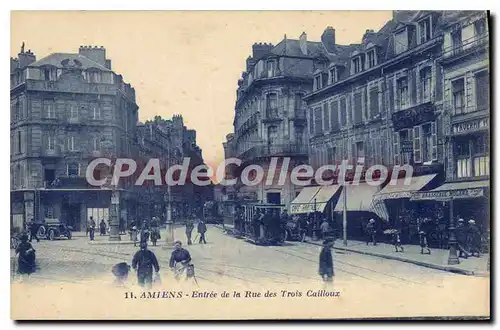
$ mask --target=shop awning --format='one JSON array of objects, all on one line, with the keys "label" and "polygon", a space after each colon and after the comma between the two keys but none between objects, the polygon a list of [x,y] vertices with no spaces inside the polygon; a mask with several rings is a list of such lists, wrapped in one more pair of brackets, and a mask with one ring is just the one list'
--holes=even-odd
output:
[{"label": "shop awning", "polygon": [[379,192],[379,186],[371,186],[365,183],[361,183],[358,185],[350,185],[344,186],[335,208],[335,212],[342,212],[344,208],[344,195],[347,190],[347,211],[363,211],[372,212],[378,215],[381,219],[386,220],[388,219],[388,213],[384,202],[376,203],[373,202],[374,195]]},{"label": "shop awning", "polygon": [[489,180],[478,180],[480,181],[458,182],[454,182],[446,183],[432,190],[424,192],[416,192],[411,195],[411,200],[434,200],[443,201],[455,199],[460,199],[475,198],[479,197],[484,196],[484,189],[490,186]]},{"label": "shop awning", "polygon": [[407,180],[404,178],[400,178],[396,180],[392,180],[381,190],[373,197],[375,201],[379,200],[394,199],[407,198],[411,198],[412,193],[420,190],[426,185],[433,179],[435,178],[437,174],[428,174],[430,175],[417,176]]},{"label": "shop awning", "polygon": [[296,198],[292,201],[290,213],[295,214],[308,213],[313,211],[315,205],[310,205],[314,198],[321,188],[321,186],[313,186],[311,187],[304,187]]},{"label": "shop awning", "polygon": [[329,185],[327,186],[321,186],[321,188],[311,202],[312,204],[312,208],[310,212],[314,211],[323,212],[326,206],[329,201],[339,189],[341,185]]}]

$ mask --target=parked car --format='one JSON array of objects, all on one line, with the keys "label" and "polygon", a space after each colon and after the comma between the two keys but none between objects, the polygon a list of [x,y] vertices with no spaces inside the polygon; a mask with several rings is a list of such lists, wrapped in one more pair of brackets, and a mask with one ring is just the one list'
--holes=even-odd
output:
[{"label": "parked car", "polygon": [[43,238],[50,240],[54,240],[58,238],[66,237],[68,239],[72,239],[72,228],[63,223],[56,219],[47,220],[46,218],[46,222],[40,226],[37,232],[37,236],[42,239]]}]

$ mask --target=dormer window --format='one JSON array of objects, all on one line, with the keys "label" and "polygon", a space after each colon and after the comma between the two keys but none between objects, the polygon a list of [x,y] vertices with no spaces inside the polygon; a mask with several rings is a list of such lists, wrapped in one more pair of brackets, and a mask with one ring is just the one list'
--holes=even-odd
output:
[{"label": "dormer window", "polygon": [[486,22],[484,18],[479,20],[474,23],[475,33],[475,35],[479,37],[482,36],[486,35]]},{"label": "dormer window", "polygon": [[56,79],[56,70],[55,70],[50,67],[46,67],[42,69],[41,70],[41,75],[43,80],[48,81],[55,81]]},{"label": "dormer window", "polygon": [[367,52],[367,67],[370,68],[371,68],[377,65],[377,61],[375,48]]},{"label": "dormer window", "polygon": [[314,90],[317,90],[322,88],[322,80],[321,73],[317,74],[314,78],[314,87],[313,85]]},{"label": "dormer window", "polygon": [[431,31],[431,17],[429,16],[418,23],[419,43],[422,44],[426,42],[432,38]]},{"label": "dormer window", "polygon": [[338,72],[336,67],[334,67],[329,70],[329,83],[332,84],[337,82],[338,80]]},{"label": "dormer window", "polygon": [[361,72],[363,69],[362,61],[360,55],[352,60],[353,66],[353,73],[355,74]]},{"label": "dormer window", "polygon": [[269,60],[266,62],[267,70],[267,77],[273,77],[275,75],[276,69],[276,60]]},{"label": "dormer window", "polygon": [[101,72],[99,71],[88,71],[86,72],[87,82],[92,83],[100,83],[101,81]]},{"label": "dormer window", "polygon": [[407,50],[408,48],[408,34],[407,29],[404,29],[399,31],[394,34],[394,48],[395,54],[399,54]]}]

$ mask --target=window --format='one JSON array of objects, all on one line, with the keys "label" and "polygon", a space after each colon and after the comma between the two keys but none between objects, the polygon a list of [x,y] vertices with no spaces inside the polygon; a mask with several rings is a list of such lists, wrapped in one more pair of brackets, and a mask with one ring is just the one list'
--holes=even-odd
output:
[{"label": "window", "polygon": [[337,70],[336,68],[331,68],[329,71],[329,80],[330,84],[332,84],[338,81]]},{"label": "window", "polygon": [[359,92],[355,94],[354,93],[353,110],[353,124],[357,124],[361,123],[363,119],[362,116],[362,94],[363,93]]},{"label": "window", "polygon": [[67,175],[71,177],[72,176],[79,176],[79,164],[77,163],[71,163],[67,164]]},{"label": "window", "polygon": [[433,158],[432,151],[433,142],[432,137],[431,125],[430,124],[426,124],[421,126],[422,132],[422,137],[421,135],[422,143],[422,162],[428,162],[432,161]]},{"label": "window", "polygon": [[324,129],[325,131],[329,131],[330,130],[329,123],[330,125],[330,120],[329,115],[330,115],[328,107],[328,103],[324,103],[323,106],[323,115]]},{"label": "window", "polygon": [[399,101],[399,105],[400,109],[404,109],[409,106],[409,96],[408,81],[408,77],[404,77],[397,80],[397,97]]},{"label": "window", "polygon": [[88,71],[87,74],[87,78],[89,83],[100,83],[101,81],[101,72],[95,71]]},{"label": "window", "polygon": [[486,24],[486,20],[485,19],[481,19],[475,22],[474,21],[475,35],[479,37],[484,36],[485,36],[487,32]]},{"label": "window", "polygon": [[317,90],[322,88],[322,79],[321,74],[318,74],[318,75],[314,77],[314,89]]},{"label": "window", "polygon": [[327,150],[327,162],[331,164],[335,162],[336,158],[336,148],[334,147],[328,147]]},{"label": "window", "polygon": [[67,137],[67,150],[70,151],[76,151],[75,144],[75,138],[74,136],[71,136]]},{"label": "window", "polygon": [[459,178],[470,177],[472,172],[471,173],[472,165],[471,167],[470,150],[470,145],[469,140],[457,140],[455,143],[456,168],[457,172],[457,177]]},{"label": "window", "polygon": [[76,104],[70,104],[70,118],[73,119],[78,119],[78,108]]},{"label": "window", "polygon": [[424,43],[429,40],[431,39],[431,18],[429,17],[418,23],[419,38],[420,44]]},{"label": "window", "polygon": [[376,54],[375,49],[368,51],[367,56],[368,68],[370,68],[374,67],[377,63],[376,58]]},{"label": "window", "polygon": [[431,67],[426,67],[420,70],[420,80],[421,102],[426,102],[430,101],[431,93],[431,77],[432,73],[431,71]]},{"label": "window", "polygon": [[321,107],[319,107],[314,110],[314,122],[315,132],[313,133],[317,134],[315,135],[322,134],[323,130],[322,123],[322,111]]},{"label": "window", "polygon": [[53,151],[55,150],[55,146],[56,142],[55,135],[53,132],[50,132],[47,137],[47,150]]},{"label": "window", "polygon": [[294,98],[294,102],[295,110],[301,109],[303,104],[302,97],[303,99],[303,95],[301,94],[295,94]]},{"label": "window", "polygon": [[276,126],[271,126],[269,127],[268,128],[268,144],[271,145],[275,144],[277,142],[278,138],[278,131]]},{"label": "window", "polygon": [[408,37],[407,30],[405,29],[396,33],[395,32],[394,39],[395,49],[394,49],[396,54],[400,54],[408,49]]},{"label": "window", "polygon": [[394,151],[400,153],[400,165],[409,164],[412,158],[412,152],[414,149],[413,130],[409,129],[404,129],[395,133],[400,135],[397,138],[399,148]]},{"label": "window", "polygon": [[465,99],[464,82],[464,78],[462,78],[452,81],[452,99],[454,111],[455,114],[461,114],[465,112]]},{"label": "window", "polygon": [[44,80],[48,81],[52,80],[51,77],[52,77],[51,70],[52,69],[46,68],[44,69],[42,69],[42,75],[44,79]]},{"label": "window", "polygon": [[101,139],[99,138],[94,138],[93,141],[93,150],[95,151],[99,151],[101,148]]},{"label": "window", "polygon": [[486,70],[475,73],[475,83],[476,105],[476,110],[485,110],[489,108],[489,74]]},{"label": "window", "polygon": [[93,115],[93,119],[96,120],[100,120],[101,118],[101,114],[100,107],[96,104],[92,104],[91,106]]},{"label": "window", "polygon": [[363,68],[362,67],[361,57],[357,57],[352,60],[354,70],[353,72],[354,74],[357,73],[361,72]]},{"label": "window", "polygon": [[489,175],[489,163],[488,140],[486,135],[481,135],[483,136],[478,137],[473,140],[473,156],[474,172],[474,176],[482,176]]},{"label": "window", "polygon": [[309,134],[312,135],[313,135],[315,130],[314,129],[314,110],[310,108],[309,111]]},{"label": "window", "polygon": [[270,60],[266,62],[267,68],[267,76],[269,77],[273,77],[275,75],[276,65],[276,61],[274,60]]},{"label": "window", "polygon": [[371,88],[369,93],[370,97],[370,114],[371,118],[375,118],[379,113],[379,98],[378,87],[375,87]]},{"label": "window", "polygon": [[267,94],[266,99],[266,103],[267,117],[277,117],[278,115],[277,96],[277,94],[273,93],[269,93],[271,94]]},{"label": "window", "polygon": [[44,109],[44,113],[47,119],[55,119],[56,117],[55,108],[54,104],[50,101],[44,101],[43,105]]},{"label": "window", "polygon": [[347,111],[346,98],[344,97],[340,99],[340,120],[342,127],[348,126],[347,125]]},{"label": "window", "polygon": [[462,47],[462,31],[461,29],[457,29],[451,33],[452,45],[453,51],[456,52],[460,52]]},{"label": "window", "polygon": [[44,214],[45,218],[52,219],[54,218],[54,206],[52,205],[44,205]]},{"label": "window", "polygon": [[17,141],[16,148],[16,152],[18,153],[22,153],[22,135],[20,130],[19,129],[16,133],[17,137],[16,143]]},{"label": "window", "polygon": [[338,105],[339,101],[334,101],[330,103],[330,127],[332,131],[337,131],[339,128],[339,121],[338,114],[339,116]]},{"label": "window", "polygon": [[355,162],[359,162],[364,161],[365,154],[364,153],[364,144],[361,140],[360,142],[356,142],[354,146],[353,145],[353,149],[354,155],[353,153],[354,160]]},{"label": "window", "polygon": [[15,103],[15,120],[20,120],[22,116],[22,111],[21,104],[19,100],[16,100]]}]

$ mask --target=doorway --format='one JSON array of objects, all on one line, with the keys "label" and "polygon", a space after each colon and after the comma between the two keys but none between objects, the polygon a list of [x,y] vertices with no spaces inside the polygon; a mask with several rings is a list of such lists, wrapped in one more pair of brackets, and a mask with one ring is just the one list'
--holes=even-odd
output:
[{"label": "doorway", "polygon": [[274,204],[281,204],[281,194],[279,193],[267,193],[267,203]]}]

